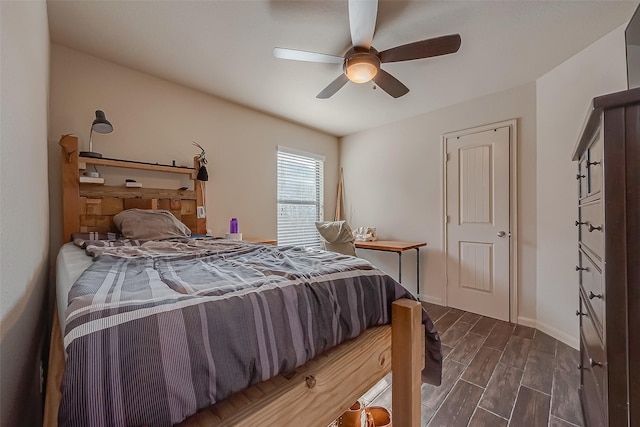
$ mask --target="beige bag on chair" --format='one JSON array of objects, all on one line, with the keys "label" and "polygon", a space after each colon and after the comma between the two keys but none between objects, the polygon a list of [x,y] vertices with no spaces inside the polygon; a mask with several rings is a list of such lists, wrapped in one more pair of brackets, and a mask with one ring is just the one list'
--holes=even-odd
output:
[{"label": "beige bag on chair", "polygon": [[325,248],[326,250],[356,257],[354,238],[350,226],[344,221],[328,221],[326,222],[316,222],[315,224],[318,231],[321,236],[325,241]]}]

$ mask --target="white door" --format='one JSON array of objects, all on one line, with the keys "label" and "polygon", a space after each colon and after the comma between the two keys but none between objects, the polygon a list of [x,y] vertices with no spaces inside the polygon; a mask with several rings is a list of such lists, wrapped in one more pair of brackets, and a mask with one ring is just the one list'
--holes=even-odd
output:
[{"label": "white door", "polygon": [[447,305],[509,322],[510,280],[510,213],[509,209],[510,179],[509,126],[446,139],[447,160],[446,164],[447,228]]}]

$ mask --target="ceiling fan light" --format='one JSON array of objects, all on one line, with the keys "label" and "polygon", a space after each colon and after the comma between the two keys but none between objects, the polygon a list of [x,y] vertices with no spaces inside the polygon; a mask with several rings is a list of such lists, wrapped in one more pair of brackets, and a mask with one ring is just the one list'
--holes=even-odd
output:
[{"label": "ceiling fan light", "polygon": [[347,67],[346,72],[347,77],[352,81],[356,83],[365,83],[372,80],[376,75],[378,70],[376,66],[372,64],[364,62],[353,64]]},{"label": "ceiling fan light", "polygon": [[379,59],[374,55],[367,53],[360,54],[358,53],[345,60],[344,71],[348,79],[356,83],[365,83],[372,80],[377,75],[379,64]]}]

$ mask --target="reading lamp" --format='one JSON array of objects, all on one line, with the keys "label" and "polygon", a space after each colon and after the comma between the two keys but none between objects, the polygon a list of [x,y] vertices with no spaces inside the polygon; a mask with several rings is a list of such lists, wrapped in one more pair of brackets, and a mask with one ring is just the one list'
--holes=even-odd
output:
[{"label": "reading lamp", "polygon": [[80,151],[79,156],[83,157],[102,158],[102,154],[93,151],[92,146],[92,135],[93,131],[104,134],[110,133],[113,131],[113,127],[111,123],[106,119],[105,114],[102,110],[96,110],[95,115],[96,117],[91,126],[90,135],[89,147],[89,151]]}]

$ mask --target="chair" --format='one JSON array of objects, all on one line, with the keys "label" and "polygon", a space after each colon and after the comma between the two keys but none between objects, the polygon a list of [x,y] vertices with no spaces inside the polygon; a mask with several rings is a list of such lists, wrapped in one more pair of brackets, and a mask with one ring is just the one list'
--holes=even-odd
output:
[{"label": "chair", "polygon": [[315,224],[318,231],[324,241],[325,250],[331,251],[343,254],[345,255],[356,256],[353,233],[349,225],[344,221],[334,221],[316,222]]}]

